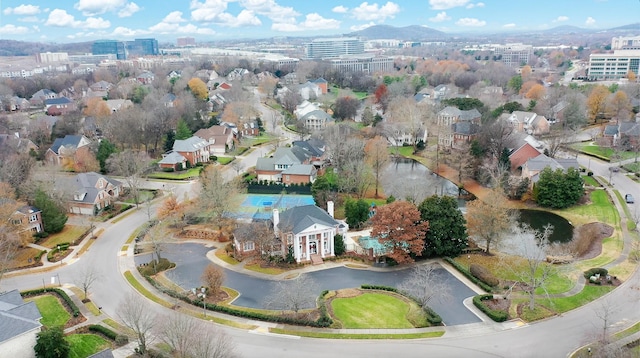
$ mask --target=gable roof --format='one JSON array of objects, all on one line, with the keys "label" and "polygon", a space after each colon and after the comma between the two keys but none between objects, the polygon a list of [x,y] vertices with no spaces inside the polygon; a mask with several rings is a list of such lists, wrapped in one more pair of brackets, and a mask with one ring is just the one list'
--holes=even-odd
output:
[{"label": "gable roof", "polygon": [[320,157],[325,154],[326,148],[326,144],[320,139],[313,137],[305,141],[293,141],[292,144],[293,146],[302,148],[306,152],[310,155],[316,157]]},{"label": "gable roof", "polygon": [[184,140],[174,140],[173,150],[183,152],[194,152],[208,145],[207,141],[197,136],[193,136]]},{"label": "gable roof", "polygon": [[620,134],[622,134],[635,137],[640,136],[640,124],[635,122],[631,122],[626,121],[622,122],[621,121],[619,128]]},{"label": "gable roof", "polygon": [[529,159],[537,157],[540,153],[536,148],[527,142],[526,142],[511,153],[509,157],[511,165],[512,170],[522,166],[522,165],[526,163]]},{"label": "gable roof", "polygon": [[84,136],[80,135],[65,135],[65,138],[56,138],[50,149],[56,154],[59,154],[59,150],[61,147],[74,148],[78,148]]},{"label": "gable roof", "polygon": [[277,226],[284,231],[289,231],[294,234],[298,234],[313,225],[318,224],[331,227],[337,226],[339,223],[324,210],[315,205],[307,205],[290,208],[280,214],[280,220]]},{"label": "gable roof", "polygon": [[456,134],[467,135],[472,135],[478,133],[480,127],[476,124],[468,121],[462,121],[460,122],[456,122],[451,125],[454,133]]},{"label": "gable roof", "polygon": [[314,119],[321,119],[327,122],[333,120],[333,118],[327,113],[322,110],[318,109],[316,109],[305,114],[300,118],[301,120]]},{"label": "gable roof", "polygon": [[87,203],[94,203],[98,193],[104,189],[96,188],[97,180],[104,179],[110,184],[117,187],[123,184],[119,181],[102,175],[95,172],[88,172],[86,173],[81,173],[72,178],[76,188],[76,194],[83,194],[81,200],[76,200],[74,197],[74,201],[77,201]]},{"label": "gable roof", "polygon": [[159,164],[176,164],[186,162],[187,159],[185,157],[174,151],[170,151],[170,152],[164,155],[162,159],[157,163]]},{"label": "gable roof", "polygon": [[282,173],[280,174],[287,175],[311,175],[314,173],[315,169],[316,168],[312,165],[308,164],[295,164],[282,171]]},{"label": "gable roof", "polygon": [[0,343],[7,341],[25,333],[41,327],[40,319],[41,315],[34,301],[25,303],[22,298],[18,290],[7,291],[9,292],[0,293]]},{"label": "gable roof", "polygon": [[49,106],[52,105],[69,104],[73,102],[69,98],[65,97],[58,97],[60,98],[55,98],[47,99],[44,101],[45,105]]},{"label": "gable roof", "polygon": [[293,146],[295,147],[281,147],[277,148],[273,156],[276,163],[281,164],[300,164],[308,159],[309,159],[309,155],[300,147]]}]

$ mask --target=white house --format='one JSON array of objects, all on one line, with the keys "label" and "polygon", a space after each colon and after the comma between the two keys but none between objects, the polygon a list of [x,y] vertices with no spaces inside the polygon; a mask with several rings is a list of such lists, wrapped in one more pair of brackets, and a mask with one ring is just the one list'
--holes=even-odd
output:
[{"label": "white house", "polygon": [[327,204],[327,211],[313,205],[300,206],[291,208],[281,213],[276,209],[273,210],[273,218],[274,230],[276,234],[280,239],[283,245],[283,252],[288,252],[288,247],[292,246],[295,260],[299,263],[304,262],[311,262],[315,264],[323,262],[323,258],[335,256],[334,240],[334,236],[339,233],[341,223],[334,219],[333,215],[334,211],[334,203],[330,200]]}]

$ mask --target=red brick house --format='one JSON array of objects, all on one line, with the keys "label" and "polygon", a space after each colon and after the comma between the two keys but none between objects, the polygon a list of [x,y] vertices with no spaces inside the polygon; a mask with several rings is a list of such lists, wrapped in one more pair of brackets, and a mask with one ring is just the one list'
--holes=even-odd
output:
[{"label": "red brick house", "polygon": [[197,136],[193,136],[184,140],[175,140],[173,147],[173,151],[181,155],[188,161],[189,165],[194,166],[198,163],[205,163],[209,162],[210,152],[210,145],[206,140]]},{"label": "red brick house", "polygon": [[509,157],[511,165],[511,171],[521,170],[522,166],[530,159],[534,158],[540,155],[540,151],[528,143],[525,143],[512,152]]},{"label": "red brick house", "polygon": [[75,102],[66,97],[62,97],[58,98],[49,99],[45,100],[45,107],[47,115],[54,115],[54,116],[67,114],[77,110],[77,106]]},{"label": "red brick house", "polygon": [[82,135],[67,135],[63,138],[56,138],[52,145],[45,153],[45,158],[50,164],[61,165],[63,158],[76,157],[80,152],[89,152],[89,145],[91,142],[88,138]]}]

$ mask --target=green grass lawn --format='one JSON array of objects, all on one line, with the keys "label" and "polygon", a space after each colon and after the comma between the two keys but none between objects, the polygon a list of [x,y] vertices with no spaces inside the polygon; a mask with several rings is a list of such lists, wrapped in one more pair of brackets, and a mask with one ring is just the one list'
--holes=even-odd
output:
[{"label": "green grass lawn", "polygon": [[[563,313],[584,305],[598,298],[611,291],[614,288],[610,286],[600,286],[586,285],[582,291],[576,295],[568,297],[552,298],[551,303],[552,308],[558,312]],[[544,305],[549,305],[549,301],[546,299],[541,299],[537,302]]]},{"label": "green grass lawn", "polygon": [[398,154],[401,156],[409,157],[413,155],[413,147],[411,146],[390,146],[388,147],[389,153],[393,155]]},{"label": "green grass lawn", "polygon": [[234,157],[218,157],[217,160],[218,163],[222,165],[226,165],[233,161],[236,158]]},{"label": "green grass lawn", "polygon": [[185,180],[194,177],[198,177],[200,172],[201,167],[194,167],[196,168],[191,168],[185,171],[171,172],[158,172],[152,173],[147,176],[150,178],[156,179],[179,180]]},{"label": "green grass lawn", "polygon": [[578,205],[558,211],[558,214],[565,217],[570,217],[574,225],[584,224],[588,222],[599,221],[613,226],[617,226],[620,220],[619,214],[615,207],[610,200],[607,194],[604,190],[595,190],[591,193],[590,198],[591,202],[586,205]]},{"label": "green grass lawn", "polygon": [[413,328],[413,326],[406,317],[409,310],[409,304],[397,298],[390,295],[378,293],[366,293],[355,297],[347,298],[335,298],[331,303],[335,317],[342,322],[343,328]]},{"label": "green grass lawn", "polygon": [[55,248],[58,244],[63,243],[72,243],[88,230],[88,227],[82,226],[69,225],[65,225],[64,229],[60,232],[49,236],[44,240],[38,243],[40,245],[49,248]]},{"label": "green grass lawn", "polygon": [[[155,192],[154,191],[146,190],[139,190],[138,195],[138,199],[139,203],[143,203],[154,198],[155,194]],[[123,201],[131,204],[135,204],[135,198],[132,197],[125,200]]]},{"label": "green grass lawn", "polygon": [[250,146],[255,146],[267,143],[277,139],[277,138],[271,135],[267,134],[261,134],[260,136],[253,138],[243,138],[243,144]]},{"label": "green grass lawn", "polygon": [[111,347],[111,343],[99,336],[94,334],[73,334],[64,338],[70,343],[71,348],[68,358],[86,358],[107,348]]},{"label": "green grass lawn", "polygon": [[[571,146],[576,149],[585,153],[594,155],[602,158],[609,159],[617,161],[617,158],[612,158],[613,155],[617,153],[611,148],[603,147],[596,145],[591,142],[585,143],[577,143]],[[620,160],[624,160],[633,158],[636,156],[635,152],[628,151],[624,152],[619,152],[620,156]]]},{"label": "green grass lawn", "polygon": [[56,297],[47,294],[47,295],[26,298],[25,301],[35,301],[35,303],[42,316],[41,323],[46,327],[64,326],[71,316]]},{"label": "green grass lawn", "polygon": [[586,185],[591,186],[598,187],[601,185],[591,176],[583,175],[582,177]]}]

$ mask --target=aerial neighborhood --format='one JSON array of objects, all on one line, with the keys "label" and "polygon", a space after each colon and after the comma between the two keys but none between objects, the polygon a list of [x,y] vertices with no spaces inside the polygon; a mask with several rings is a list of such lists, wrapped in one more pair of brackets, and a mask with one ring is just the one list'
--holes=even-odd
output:
[{"label": "aerial neighborhood", "polygon": [[[371,356],[394,353],[414,357],[406,344],[408,338],[428,356],[462,356],[468,353],[420,345],[448,337],[466,338],[456,326],[496,337],[513,328],[520,342],[527,342],[527,331],[550,342],[567,333],[567,339],[544,347],[540,356],[629,357],[640,355],[638,280],[640,216],[632,195],[640,195],[640,80],[640,26],[600,30],[564,27],[510,35],[454,35],[423,26],[372,25],[343,35],[219,41],[167,32],[159,25],[140,36],[112,36],[67,45],[0,40],[0,281],[0,357],[222,357],[255,356],[264,348],[267,356],[291,356],[321,349],[316,338],[337,339],[329,354],[351,345]],[[225,12],[210,18],[199,11],[207,5],[193,0],[191,18],[223,23]],[[490,349],[495,356],[538,356],[530,351],[508,350],[503,342]],[[296,344],[286,355],[275,339],[280,336],[301,338],[310,348]],[[189,20],[178,10],[162,20],[172,29]],[[377,353],[361,342],[372,339],[389,340]],[[109,11],[86,7],[82,0],[75,7],[94,17]],[[4,9],[7,15],[39,11],[23,5]],[[76,27],[98,26],[105,19],[92,17]],[[119,14],[124,18],[140,9],[132,2]],[[567,316],[591,330],[568,328]],[[486,4],[463,1],[469,11]],[[448,14],[442,10],[433,20],[446,21]],[[382,13],[391,3],[368,12]],[[333,13],[349,11],[338,5]]]}]

